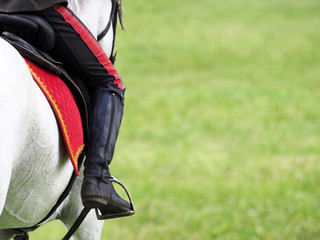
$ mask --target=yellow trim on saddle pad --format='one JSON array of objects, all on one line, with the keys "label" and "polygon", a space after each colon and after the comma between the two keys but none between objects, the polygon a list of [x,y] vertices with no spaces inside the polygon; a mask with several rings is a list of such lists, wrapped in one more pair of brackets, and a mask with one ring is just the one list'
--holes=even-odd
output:
[{"label": "yellow trim on saddle pad", "polygon": [[75,153],[73,152],[67,127],[64,120],[58,105],[57,104],[53,96],[52,96],[44,83],[37,74],[27,62],[27,65],[34,79],[42,90],[48,99],[51,103],[51,105],[54,109],[56,114],[56,116],[59,120],[63,134],[65,137],[67,147],[70,151],[71,156],[70,156],[77,175],[79,175],[78,170],[78,158],[80,154],[83,150],[85,145],[84,144],[79,147]]}]

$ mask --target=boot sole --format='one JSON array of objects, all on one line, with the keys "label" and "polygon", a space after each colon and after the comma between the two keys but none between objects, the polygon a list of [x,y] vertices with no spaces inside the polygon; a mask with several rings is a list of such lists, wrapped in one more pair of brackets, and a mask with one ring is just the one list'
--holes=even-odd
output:
[{"label": "boot sole", "polygon": [[114,205],[106,200],[102,198],[95,197],[91,197],[84,200],[83,203],[84,206],[90,208],[98,208],[103,214],[106,213],[115,213],[124,212],[131,211],[129,210],[131,209],[118,207]]},{"label": "boot sole", "polygon": [[90,209],[95,208],[97,218],[100,220],[103,220],[115,218],[130,216],[134,214],[134,210],[123,208],[118,207],[110,203],[109,203],[104,199],[97,198],[92,197],[85,200],[83,203],[84,206],[90,208]]}]

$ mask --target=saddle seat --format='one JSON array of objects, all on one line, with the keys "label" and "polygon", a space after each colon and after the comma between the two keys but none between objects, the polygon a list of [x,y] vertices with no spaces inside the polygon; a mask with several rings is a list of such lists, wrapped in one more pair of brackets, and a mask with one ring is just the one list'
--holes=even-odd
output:
[{"label": "saddle seat", "polygon": [[49,23],[48,23],[40,17],[35,15],[25,14],[6,14],[0,13],[0,32],[7,31],[15,34],[26,40],[37,48],[42,51],[48,51],[52,49],[55,43],[54,31]]}]

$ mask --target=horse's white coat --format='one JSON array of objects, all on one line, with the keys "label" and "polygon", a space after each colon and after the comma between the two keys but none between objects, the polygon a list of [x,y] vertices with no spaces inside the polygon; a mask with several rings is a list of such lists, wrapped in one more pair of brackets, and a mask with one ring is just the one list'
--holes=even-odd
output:
[{"label": "horse's white coat", "polygon": [[[54,115],[49,104],[33,79],[24,61],[15,49],[5,41],[0,38],[0,166],[0,229],[27,227],[33,226],[46,216],[69,182],[73,169],[66,150]],[[111,10],[111,0],[70,0],[68,7],[83,21],[95,37],[103,30],[109,20],[109,14]],[[82,171],[69,196],[50,219],[60,219],[68,229],[72,225],[82,209],[80,194],[82,179]],[[93,211],[91,211],[74,236],[73,240],[95,240],[100,239],[103,221],[98,221]],[[113,36],[111,31],[99,42],[109,57],[111,51]],[[11,234],[5,231],[0,230],[0,240],[10,239]],[[58,240],[63,236],[57,236]]]}]

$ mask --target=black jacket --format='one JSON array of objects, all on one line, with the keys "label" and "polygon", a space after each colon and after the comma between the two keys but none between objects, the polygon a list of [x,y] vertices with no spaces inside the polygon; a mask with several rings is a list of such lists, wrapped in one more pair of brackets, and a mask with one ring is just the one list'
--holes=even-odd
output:
[{"label": "black jacket", "polygon": [[61,3],[67,3],[67,0],[0,0],[0,12],[12,13],[15,12],[36,11],[42,10],[51,7],[56,4]]}]

